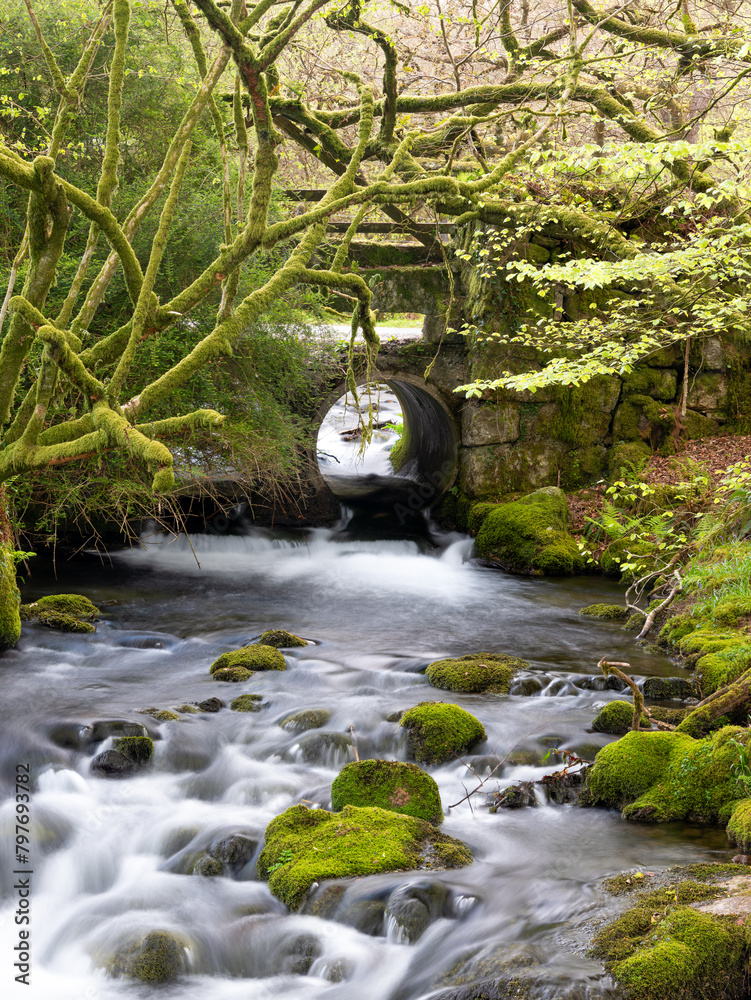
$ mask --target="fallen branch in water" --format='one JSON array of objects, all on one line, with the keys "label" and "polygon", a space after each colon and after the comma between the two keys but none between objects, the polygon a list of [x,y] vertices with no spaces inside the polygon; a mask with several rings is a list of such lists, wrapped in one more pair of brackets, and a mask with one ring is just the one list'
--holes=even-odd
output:
[{"label": "fallen branch in water", "polygon": [[659,729],[672,731],[676,729],[674,725],[654,719],[649,709],[645,706],[643,695],[635,681],[619,668],[631,669],[630,664],[625,662],[606,661],[604,657],[597,664],[605,676],[616,676],[628,686],[632,693],[634,704],[634,711],[631,728],[632,731],[641,729],[641,720],[644,715]]}]

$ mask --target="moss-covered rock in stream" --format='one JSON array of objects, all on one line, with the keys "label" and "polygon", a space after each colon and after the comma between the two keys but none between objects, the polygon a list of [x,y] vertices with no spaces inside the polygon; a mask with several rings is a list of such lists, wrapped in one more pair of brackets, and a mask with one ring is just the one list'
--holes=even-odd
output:
[{"label": "moss-covered rock in stream", "polygon": [[90,622],[99,615],[99,610],[86,596],[75,594],[63,594],[41,597],[38,601],[20,606],[20,615],[22,619],[36,622],[59,631],[84,634],[96,632],[96,627]]},{"label": "moss-covered rock in stream", "polygon": [[613,701],[603,707],[592,722],[592,729],[598,732],[614,735],[623,735],[631,729],[634,711],[633,704],[625,701]]},{"label": "moss-covered rock in stream", "polygon": [[90,620],[96,618],[99,614],[99,609],[86,596],[75,594],[61,594],[57,595],[49,595],[41,598],[29,607],[46,613],[53,612],[67,615],[82,620]]},{"label": "moss-covered rock in stream", "polygon": [[578,613],[582,616],[614,621],[627,619],[630,613],[628,609],[618,605],[602,604],[593,604],[582,608]]},{"label": "moss-covered rock in stream", "polygon": [[588,798],[593,803],[622,808],[624,817],[647,822],[665,822],[679,820],[727,824],[736,803],[746,795],[735,773],[739,760],[739,744],[751,746],[751,730],[728,726],[704,739],[695,739],[681,731],[649,732],[633,731],[600,751],[587,779]]},{"label": "moss-covered rock in stream", "polygon": [[152,758],[154,749],[154,744],[152,738],[145,736],[123,736],[114,740],[113,747],[115,751],[124,755],[135,764],[141,767],[145,766]]},{"label": "moss-covered rock in stream", "polygon": [[120,949],[107,965],[107,970],[112,976],[129,978],[149,984],[170,982],[176,979],[186,971],[187,942],[174,933],[164,930],[153,930],[144,935],[141,939]]},{"label": "moss-covered rock in stream", "polygon": [[243,694],[232,700],[230,704],[230,709],[234,711],[243,712],[258,712],[265,706],[261,695],[255,694]]},{"label": "moss-covered rock in stream", "polygon": [[283,654],[274,646],[259,643],[223,653],[212,663],[209,669],[210,674],[215,675],[220,671],[231,669],[240,669],[251,673],[257,671],[286,670],[286,665]]},{"label": "moss-covered rock in stream", "polygon": [[[724,893],[723,887],[688,879],[653,891],[640,892],[631,908],[599,931],[594,938],[591,953],[600,959],[630,1000],[739,1000],[743,996],[744,966],[748,951],[747,934],[740,921],[699,910],[691,906]],[[706,865],[707,870],[723,866]]]},{"label": "moss-covered rock in stream", "polygon": [[435,661],[428,665],[426,672],[428,679],[432,686],[445,690],[466,693],[486,692],[508,694],[510,681],[519,670],[529,668],[530,664],[522,659],[495,653],[479,653],[466,655],[458,658]]},{"label": "moss-covered rock in stream", "polygon": [[313,729],[322,728],[329,720],[331,716],[331,710],[323,708],[321,709],[309,709],[298,711],[287,716],[279,723],[281,728],[294,732],[304,732]]},{"label": "moss-covered rock in stream", "polygon": [[279,648],[288,648],[303,647],[309,644],[306,640],[286,630],[277,629],[264,632],[258,639],[258,644]]},{"label": "moss-covered rock in stream", "polygon": [[399,724],[406,729],[408,750],[415,761],[427,764],[440,764],[463,753],[470,747],[486,738],[485,730],[479,720],[457,705],[440,702],[422,702],[402,715]]},{"label": "moss-covered rock in stream", "polygon": [[[176,712],[167,709],[163,709],[153,706],[139,709],[139,714],[144,714],[149,716],[160,722],[176,721],[180,719],[180,715]],[[192,706],[187,706],[189,713],[191,709],[195,712],[197,710]],[[187,707],[184,705],[182,711]]]},{"label": "moss-covered rock in stream", "polygon": [[258,861],[258,876],[268,881],[271,891],[293,911],[300,907],[313,883],[325,880],[423,868],[459,868],[471,863],[471,853],[461,842],[439,832],[435,826],[420,819],[373,807],[363,808],[347,805],[337,814],[321,809],[312,810],[297,804],[272,821],[265,831],[265,845]]},{"label": "moss-covered rock in stream", "polygon": [[224,868],[222,862],[208,854],[204,854],[194,863],[190,873],[196,875],[203,877],[218,877],[223,874]]},{"label": "moss-covered rock in stream", "polygon": [[508,571],[528,575],[564,576],[585,572],[585,561],[569,531],[570,516],[563,491],[556,487],[546,487],[514,501],[498,504],[480,504],[473,508],[469,522],[477,534],[475,545],[476,556]]},{"label": "moss-covered rock in stream", "polygon": [[253,672],[241,666],[226,666],[211,672],[215,681],[235,683],[246,681],[253,677]]},{"label": "moss-covered rock in stream", "polygon": [[364,807],[373,806],[418,818],[434,824],[440,824],[444,819],[438,787],[433,778],[415,764],[377,759],[351,762],[345,766],[331,785],[332,810],[337,813],[347,805]]},{"label": "moss-covered rock in stream", "polygon": [[34,619],[37,623],[56,630],[69,633],[84,634],[94,633],[96,630],[95,626],[89,622],[80,620],[70,615],[54,611],[39,611],[34,615]]}]

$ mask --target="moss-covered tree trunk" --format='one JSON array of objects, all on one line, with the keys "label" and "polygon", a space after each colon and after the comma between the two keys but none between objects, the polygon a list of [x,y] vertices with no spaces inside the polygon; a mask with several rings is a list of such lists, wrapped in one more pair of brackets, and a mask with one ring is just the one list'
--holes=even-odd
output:
[{"label": "moss-covered tree trunk", "polygon": [[738,679],[715,692],[699,703],[677,728],[681,732],[685,732],[696,738],[701,738],[715,728],[717,720],[724,716],[732,718],[751,712],[751,670],[747,670]]},{"label": "moss-covered tree trunk", "polygon": [[19,610],[20,604],[20,596],[16,581],[14,547],[11,527],[6,508],[6,500],[4,492],[0,486],[0,651],[14,646],[21,634],[21,626]]}]

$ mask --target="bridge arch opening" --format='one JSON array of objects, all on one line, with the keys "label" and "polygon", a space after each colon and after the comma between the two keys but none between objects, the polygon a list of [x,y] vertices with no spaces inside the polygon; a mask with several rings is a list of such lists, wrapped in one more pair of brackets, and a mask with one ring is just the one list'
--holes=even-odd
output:
[{"label": "bridge arch opening", "polygon": [[350,393],[345,393],[327,408],[319,429],[317,441],[318,466],[326,486],[341,503],[350,508],[376,508],[393,513],[402,524],[412,515],[435,504],[455,480],[458,462],[458,434],[453,418],[441,400],[423,384],[403,374],[358,387],[360,415],[366,420],[369,401],[374,409],[373,439],[363,450],[360,417],[357,405]]}]

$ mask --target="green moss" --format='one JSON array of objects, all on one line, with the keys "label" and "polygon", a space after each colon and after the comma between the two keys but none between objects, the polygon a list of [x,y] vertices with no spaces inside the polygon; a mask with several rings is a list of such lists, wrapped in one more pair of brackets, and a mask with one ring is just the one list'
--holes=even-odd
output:
[{"label": "green moss", "polygon": [[677,726],[681,723],[691,710],[687,708],[680,709],[680,708],[673,709],[660,706],[654,706],[649,708],[653,720],[664,722],[672,725]]},{"label": "green moss", "polygon": [[219,656],[212,664],[209,671],[212,675],[225,668],[242,668],[248,671],[286,670],[286,665],[283,654],[273,645],[256,644],[226,652]]},{"label": "green moss", "polygon": [[225,666],[213,672],[213,679],[216,681],[237,683],[248,680],[253,676],[253,672],[241,666]]},{"label": "green moss", "polygon": [[331,790],[333,812],[339,812],[345,805],[372,806],[419,818],[434,824],[443,822],[443,814],[438,787],[432,777],[416,765],[404,762],[381,760],[364,760],[346,765],[334,781]]},{"label": "green moss", "polygon": [[623,807],[623,817],[656,822],[687,820],[699,822],[727,822],[734,803],[744,795],[734,772],[739,760],[738,742],[751,742],[751,732],[736,727],[725,727],[706,739],[697,740],[682,732],[632,732],[600,751],[588,779],[588,788],[593,801]]},{"label": "green moss", "polygon": [[569,516],[564,493],[556,487],[546,487],[510,503],[492,505],[495,509],[482,513],[481,524],[475,543],[475,555],[509,571],[530,575],[545,575],[558,576],[579,573],[585,571],[585,562],[568,530]]},{"label": "green moss", "polygon": [[[284,648],[303,647],[309,644],[306,640],[286,630],[270,630],[262,634],[258,640],[258,644],[264,645],[277,648]],[[285,669],[281,667],[264,668],[267,669]]]},{"label": "green moss", "polygon": [[314,729],[322,728],[329,720],[331,716],[331,711],[327,709],[309,709],[294,713],[284,718],[280,724],[281,727],[287,730],[302,732]]},{"label": "green moss", "polygon": [[712,880],[717,881],[727,879],[737,875],[749,876],[749,870],[747,866],[734,863],[710,862],[706,863],[694,863],[682,866],[677,866],[670,871],[690,879],[699,879],[705,882]]},{"label": "green moss", "polygon": [[147,932],[140,940],[121,949],[108,965],[108,970],[112,976],[121,976],[141,981],[145,983],[160,983],[172,981],[185,971],[185,957],[186,943],[171,932],[160,930]]},{"label": "green moss", "polygon": [[21,621],[24,616],[21,612],[20,597],[16,581],[15,557],[13,553],[16,549],[8,542],[0,541],[0,651],[14,647],[21,635]]},{"label": "green moss", "polygon": [[[154,707],[150,707],[139,710],[139,714],[146,714],[158,721],[162,722],[175,721],[180,719],[179,713],[165,709],[161,709]],[[188,710],[196,711],[195,707],[187,706]],[[185,710],[185,705],[181,710]]]},{"label": "green moss", "polygon": [[592,722],[592,729],[599,732],[615,735],[623,735],[631,730],[634,712],[634,707],[632,703],[623,701],[613,701],[603,707]]},{"label": "green moss", "polygon": [[630,396],[634,394],[650,396],[655,399],[668,401],[673,400],[676,394],[677,383],[676,374],[672,369],[658,369],[647,367],[640,367],[625,376],[623,382],[623,391]]},{"label": "green moss", "polygon": [[257,712],[263,707],[262,696],[255,694],[243,694],[232,700],[230,704],[230,709],[234,711],[245,712]]},{"label": "green moss", "polygon": [[627,474],[632,474],[642,469],[646,461],[651,456],[651,451],[647,445],[641,442],[631,441],[614,445],[608,452],[608,477],[612,480],[622,479]]},{"label": "green moss", "polygon": [[640,871],[631,871],[622,873],[604,880],[602,884],[603,889],[610,895],[617,896],[632,892],[636,889],[643,889],[647,883],[644,873]]},{"label": "green moss", "polygon": [[37,610],[35,613],[35,618],[38,623],[59,631],[71,633],[87,634],[96,632],[95,626],[88,622],[82,621],[69,615],[63,613],[52,611],[43,611]]},{"label": "green moss", "polygon": [[475,717],[458,706],[439,702],[423,702],[403,714],[399,725],[407,730],[407,739],[410,755],[420,763],[437,764],[451,759],[464,752],[474,744],[486,738],[484,727]]},{"label": "green moss", "polygon": [[113,745],[113,749],[121,753],[133,762],[144,766],[151,758],[153,754],[154,746],[152,739],[144,736],[133,736],[131,737],[121,737],[114,740]]},{"label": "green moss", "polygon": [[706,1000],[726,997],[740,991],[743,982],[745,941],[742,929],[734,925],[688,907],[679,907],[671,912],[653,928],[647,944],[611,966],[613,978],[636,1000],[668,1000],[689,995],[699,996]]},{"label": "green moss", "polygon": [[184,714],[198,714],[199,710],[196,705],[192,704],[183,704],[177,708],[177,712]]},{"label": "green moss", "polygon": [[606,620],[625,620],[629,615],[629,610],[618,605],[600,604],[593,604],[580,609],[579,614],[587,617],[591,617]]},{"label": "green moss", "polygon": [[525,660],[495,653],[480,653],[466,655],[458,658],[435,661],[427,666],[426,674],[432,686],[445,690],[467,693],[485,692],[508,694],[510,681],[519,670],[528,668],[530,664]]},{"label": "green moss", "polygon": [[99,610],[87,597],[77,594],[63,594],[59,595],[50,595],[40,598],[32,607],[47,612],[56,612],[84,620],[94,618],[99,614]]},{"label": "green moss", "polygon": [[353,877],[425,867],[444,867],[443,860],[431,857],[437,845],[453,846],[452,867],[471,863],[471,853],[459,842],[441,833],[432,825],[420,819],[373,807],[363,809],[347,804],[340,813],[332,813],[321,809],[311,810],[302,805],[292,807],[271,822],[265,831],[265,845],[258,860],[258,876],[268,881],[271,891],[294,911],[299,908],[313,883],[336,878]]},{"label": "green moss", "polygon": [[727,833],[730,840],[744,851],[748,851],[751,847],[751,798],[743,798],[734,807],[727,826]]}]

